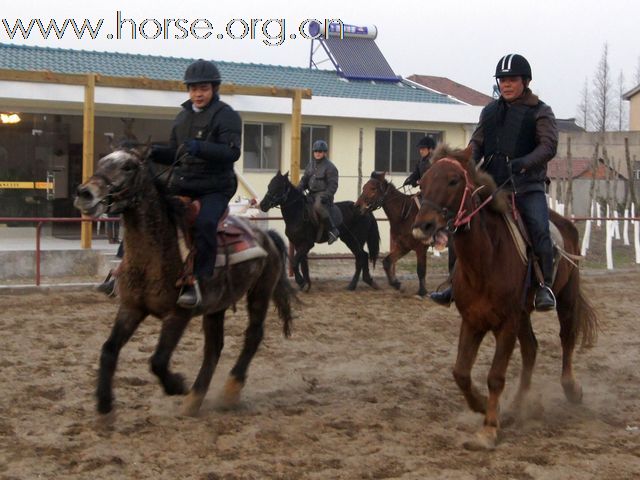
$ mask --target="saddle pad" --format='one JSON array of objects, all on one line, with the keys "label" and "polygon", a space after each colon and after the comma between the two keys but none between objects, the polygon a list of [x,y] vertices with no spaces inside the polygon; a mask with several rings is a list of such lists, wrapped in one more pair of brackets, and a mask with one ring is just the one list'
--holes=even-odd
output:
[{"label": "saddle pad", "polygon": [[219,224],[217,235],[217,251],[215,267],[218,268],[226,266],[228,261],[229,265],[233,265],[239,263],[257,258],[266,257],[267,253],[258,243],[251,229],[251,227],[238,217],[232,216],[228,216],[223,223]]}]

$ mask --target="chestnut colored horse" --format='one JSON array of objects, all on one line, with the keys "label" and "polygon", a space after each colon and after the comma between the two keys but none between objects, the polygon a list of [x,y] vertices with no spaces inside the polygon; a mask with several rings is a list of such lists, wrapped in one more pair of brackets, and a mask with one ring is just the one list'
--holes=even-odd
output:
[{"label": "chestnut colored horse", "polygon": [[411,250],[415,251],[417,263],[416,271],[419,282],[418,296],[423,297],[428,293],[425,286],[427,245],[413,237],[412,230],[415,216],[419,210],[414,195],[408,195],[401,192],[390,182],[385,179],[385,172],[377,172],[373,171],[368,181],[363,185],[361,194],[355,204],[363,213],[370,212],[382,207],[389,221],[392,244],[390,253],[383,259],[383,265],[389,284],[396,289],[400,289],[401,283],[396,276],[396,263]]},{"label": "chestnut colored horse", "polygon": [[[471,410],[484,414],[484,426],[466,447],[491,449],[496,445],[499,426],[499,399],[504,387],[506,370],[517,339],[519,340],[523,366],[513,408],[517,414],[529,389],[536,356],[537,344],[530,317],[533,306],[533,289],[525,290],[530,282],[528,267],[520,258],[503,216],[508,204],[505,192],[497,192],[495,184],[487,174],[476,172],[469,147],[465,150],[451,150],[443,145],[434,155],[435,162],[421,180],[421,207],[415,219],[414,236],[430,244],[444,231],[449,231],[453,236],[457,262],[453,275],[455,302],[462,318],[457,357],[453,375]],[[562,349],[562,369],[561,382],[566,398],[574,404],[582,401],[582,389],[574,377],[572,357],[578,336],[582,334],[582,346],[594,343],[597,332],[597,317],[580,288],[579,268],[564,256],[559,261],[553,288],[556,297]],[[472,383],[471,372],[480,345],[487,332],[492,332],[496,341],[494,357],[488,376],[488,398]],[[576,256],[580,253],[578,231],[570,221],[551,211],[550,218],[563,236],[565,253]],[[490,202],[485,208],[484,199]]]},{"label": "chestnut colored horse", "polygon": [[[145,154],[135,149],[119,149],[99,160],[95,174],[77,188],[77,195],[74,205],[86,215],[98,216],[104,213],[121,214],[125,225],[123,269],[119,276],[119,295],[121,302],[109,337],[102,346],[96,394],[98,411],[104,415],[113,409],[113,380],[120,351],[146,317],[152,315],[162,320],[162,328],[156,349],[150,360],[150,366],[168,395],[187,395],[184,404],[184,414],[193,415],[197,413],[206,394],[224,345],[224,317],[227,309],[246,296],[249,321],[241,353],[231,371],[225,387],[224,400],[228,405],[237,402],[246,378],[249,365],[263,338],[263,329],[270,302],[274,303],[283,322],[283,334],[289,337],[292,320],[291,302],[296,296],[286,277],[286,249],[283,239],[274,231],[265,232],[252,225],[246,225],[267,255],[215,269],[214,275],[201,283],[203,298],[201,311],[188,310],[175,305],[179,291],[175,284],[183,269],[177,234],[183,223],[182,206],[172,197],[168,195],[151,170]],[[191,318],[202,313],[202,328],[204,336],[204,349],[201,368],[189,393],[182,375],[170,371],[171,356]]]}]

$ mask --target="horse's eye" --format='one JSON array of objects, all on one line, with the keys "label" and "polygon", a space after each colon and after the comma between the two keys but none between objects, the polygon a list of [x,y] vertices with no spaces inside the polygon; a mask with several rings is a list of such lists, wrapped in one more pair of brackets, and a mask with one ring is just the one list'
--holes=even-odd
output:
[{"label": "horse's eye", "polygon": [[459,184],[459,180],[458,178],[454,178],[450,180],[449,181],[448,186],[453,187],[458,185]]},{"label": "horse's eye", "polygon": [[135,165],[131,163],[127,163],[121,168],[125,171],[129,172],[135,169]]}]

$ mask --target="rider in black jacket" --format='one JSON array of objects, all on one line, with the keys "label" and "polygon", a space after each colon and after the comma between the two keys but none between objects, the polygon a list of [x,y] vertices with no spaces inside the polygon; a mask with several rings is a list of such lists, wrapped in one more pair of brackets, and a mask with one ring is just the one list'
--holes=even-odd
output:
[{"label": "rider in black jacket", "polygon": [[201,302],[198,279],[212,276],[215,264],[217,225],[237,189],[237,181],[233,166],[240,156],[242,127],[241,117],[230,106],[220,100],[218,94],[221,77],[215,63],[201,59],[191,64],[186,70],[184,80],[189,92],[189,99],[182,104],[183,110],[176,116],[168,147],[153,146],[150,158],[159,163],[172,164],[177,161],[169,186],[171,193],[197,198],[202,206],[195,223],[195,243],[196,253],[194,265],[195,285],[184,288],[177,303],[186,308],[196,308]]}]

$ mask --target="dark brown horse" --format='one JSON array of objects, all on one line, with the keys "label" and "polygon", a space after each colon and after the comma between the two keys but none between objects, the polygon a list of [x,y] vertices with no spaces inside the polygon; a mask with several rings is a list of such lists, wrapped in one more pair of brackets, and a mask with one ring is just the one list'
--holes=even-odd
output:
[{"label": "dark brown horse", "polygon": [[[484,426],[472,441],[465,445],[470,448],[495,448],[499,426],[499,399],[505,384],[505,373],[517,339],[519,340],[523,364],[519,387],[514,402],[514,412],[518,412],[530,385],[536,356],[537,344],[530,317],[533,306],[533,289],[526,290],[530,277],[528,266],[520,258],[503,216],[508,204],[505,195],[496,192],[495,184],[488,175],[477,173],[471,157],[471,150],[449,150],[445,145],[434,154],[435,162],[421,180],[421,208],[415,220],[414,236],[428,244],[439,240],[447,229],[453,236],[458,261],[452,278],[456,305],[462,317],[457,358],[453,374],[472,411],[484,414]],[[581,290],[579,268],[566,258],[579,253],[578,233],[572,222],[551,211],[550,218],[562,235],[565,251],[570,255],[561,257],[553,287],[556,298],[562,349],[562,371],[561,382],[566,398],[574,404],[582,400],[582,389],[574,378],[572,357],[578,336],[582,334],[582,345],[590,345],[596,340],[597,318]],[[492,332],[496,342],[494,357],[488,376],[488,398],[472,383],[471,372],[480,345],[487,332]],[[490,203],[483,207],[484,199],[491,199]]]},{"label": "dark brown horse", "polygon": [[355,204],[363,212],[370,212],[379,208],[383,209],[389,221],[392,244],[390,253],[383,259],[383,265],[389,284],[399,290],[402,283],[396,278],[396,262],[410,251],[414,251],[416,255],[417,265],[416,271],[419,282],[418,296],[423,297],[428,293],[425,286],[427,245],[413,237],[412,230],[415,216],[419,210],[414,196],[405,194],[396,189],[394,185],[385,179],[385,172],[373,172],[370,178],[362,188],[362,192]]},{"label": "dark brown horse", "polygon": [[[123,268],[119,278],[119,294],[121,301],[110,336],[102,347],[96,395],[99,413],[109,413],[113,407],[112,383],[120,350],[147,316],[152,315],[162,320],[162,327],[157,347],[150,360],[151,369],[158,377],[166,393],[172,395],[187,394],[183,376],[170,371],[169,365],[172,354],[194,312],[176,306],[178,291],[175,284],[183,270],[177,235],[181,223],[180,208],[155,179],[142,153],[132,149],[120,149],[102,158],[94,175],[78,188],[75,206],[87,215],[97,216],[103,213],[122,214],[125,227]],[[293,293],[285,272],[286,249],[282,238],[274,232],[264,232],[253,226],[247,225],[266,254],[228,267],[216,268],[213,276],[202,284],[202,324],[205,342],[201,368],[184,404],[184,413],[194,415],[198,412],[207,391],[223,347],[225,311],[246,295],[249,322],[242,351],[230,374],[225,387],[224,400],[228,403],[236,402],[246,379],[248,367],[263,338],[263,326],[270,300],[274,301],[282,320],[285,337],[289,335],[292,317],[290,303]]]}]

